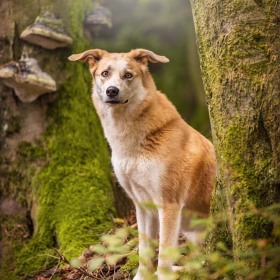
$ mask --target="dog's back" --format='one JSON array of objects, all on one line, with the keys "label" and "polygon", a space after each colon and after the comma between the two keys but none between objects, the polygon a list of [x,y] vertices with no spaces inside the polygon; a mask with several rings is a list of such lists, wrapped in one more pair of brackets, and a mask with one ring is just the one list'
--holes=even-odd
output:
[{"label": "dog's back", "polygon": [[162,181],[162,194],[164,202],[176,202],[184,206],[188,209],[198,212],[204,213],[208,213],[210,200],[215,172],[215,155],[213,145],[204,137],[190,126],[181,118],[172,104],[167,99],[164,95],[158,93],[159,104],[158,111],[162,114],[168,114],[169,118],[157,133],[152,133],[150,141],[156,141],[161,139],[163,143],[163,147],[160,160],[165,164],[165,175]]}]

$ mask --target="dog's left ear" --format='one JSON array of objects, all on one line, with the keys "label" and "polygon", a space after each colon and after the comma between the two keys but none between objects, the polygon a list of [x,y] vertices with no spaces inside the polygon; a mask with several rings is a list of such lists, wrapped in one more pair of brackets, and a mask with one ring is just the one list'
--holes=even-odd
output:
[{"label": "dog's left ear", "polygon": [[91,49],[93,50],[88,50],[82,53],[74,54],[73,54],[67,58],[71,61],[80,61],[84,62],[86,61],[88,62],[90,67],[94,66],[97,62],[101,60],[103,56],[107,53],[105,50],[97,49]]},{"label": "dog's left ear", "polygon": [[169,59],[167,57],[155,54],[154,52],[144,49],[134,49],[136,50],[132,50],[127,54],[131,57],[141,63],[145,64],[149,61],[153,63],[157,63],[159,62],[164,63],[168,63],[169,61]]}]

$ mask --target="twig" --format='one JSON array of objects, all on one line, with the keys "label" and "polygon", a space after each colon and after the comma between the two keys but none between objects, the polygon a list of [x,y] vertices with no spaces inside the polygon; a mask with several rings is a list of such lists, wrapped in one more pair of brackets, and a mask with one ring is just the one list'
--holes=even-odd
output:
[{"label": "twig", "polygon": [[59,260],[61,258],[48,254],[39,254],[36,256],[44,256],[54,258]]},{"label": "twig", "polygon": [[[66,263],[70,265],[72,267],[73,267],[66,257],[59,252],[56,248],[53,248],[53,249],[59,256],[61,261]],[[81,273],[93,279],[96,279],[93,275],[89,274],[85,269],[78,267],[74,269],[78,270]]]},{"label": "twig", "polygon": [[61,261],[60,259],[59,261],[54,270],[54,271],[49,279],[50,280],[51,280],[56,273],[60,265]]}]

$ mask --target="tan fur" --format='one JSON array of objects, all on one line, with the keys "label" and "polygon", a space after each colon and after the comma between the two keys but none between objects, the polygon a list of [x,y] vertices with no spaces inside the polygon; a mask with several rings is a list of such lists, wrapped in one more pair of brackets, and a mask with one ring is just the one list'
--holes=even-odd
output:
[{"label": "tan fur", "polygon": [[[176,246],[179,231],[189,232],[188,219],[181,214],[186,208],[206,216],[209,212],[210,200],[216,168],[214,147],[210,142],[198,132],[192,128],[183,120],[169,100],[161,93],[157,89],[147,67],[148,62],[169,62],[166,57],[157,55],[150,51],[142,49],[133,50],[128,53],[109,53],[103,50],[96,49],[70,56],[70,60],[88,61],[93,78],[93,102],[102,123],[106,137],[112,149],[112,162],[117,178],[135,203],[140,237],[139,247],[140,261],[139,270],[134,279],[144,279],[140,270],[145,266],[151,269],[152,264],[140,260],[144,250],[148,245],[147,238],[159,238],[160,248],[157,273],[159,279],[166,279],[160,268],[171,268],[172,263],[160,256],[164,248]],[[120,90],[119,94],[112,100],[120,104],[108,104],[112,98],[107,96],[106,92],[109,86],[115,86]],[[149,199],[158,206],[158,210],[150,211],[146,209],[141,204]],[[127,73],[133,73],[131,80],[126,78]],[[101,76],[107,74],[103,72],[108,71],[108,77]]]}]

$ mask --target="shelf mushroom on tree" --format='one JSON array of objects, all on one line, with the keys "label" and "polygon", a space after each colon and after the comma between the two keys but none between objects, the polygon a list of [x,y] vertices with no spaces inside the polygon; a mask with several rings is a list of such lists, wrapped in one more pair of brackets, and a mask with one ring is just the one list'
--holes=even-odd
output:
[{"label": "shelf mushroom on tree", "polygon": [[30,25],[21,33],[20,38],[28,42],[42,47],[48,49],[53,49],[60,48],[68,46],[72,44],[72,39],[67,33],[64,26],[63,21],[52,13],[47,12],[41,16],[38,16],[32,24]]},{"label": "shelf mushroom on tree", "polygon": [[3,65],[0,69],[0,78],[2,78],[5,84],[9,87],[13,88],[16,94],[21,101],[28,103],[33,101],[37,99],[41,95],[50,92],[56,91],[56,82],[51,76],[46,73],[42,71],[36,59],[32,58],[25,58],[17,62],[11,62]]}]

